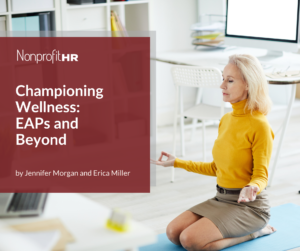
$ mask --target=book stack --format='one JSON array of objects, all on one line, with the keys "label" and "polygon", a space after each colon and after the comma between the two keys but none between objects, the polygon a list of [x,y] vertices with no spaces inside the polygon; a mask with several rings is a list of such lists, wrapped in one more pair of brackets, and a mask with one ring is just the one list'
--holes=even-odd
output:
[{"label": "book stack", "polygon": [[224,48],[224,42],[225,24],[222,22],[215,22],[215,23],[208,25],[203,25],[200,23],[193,24],[191,28],[193,32],[192,31],[192,35],[193,39],[192,44],[198,46],[204,46],[215,47]]},{"label": "book stack", "polygon": [[51,27],[51,23],[50,12],[46,12],[44,13],[39,13],[31,15],[27,15],[20,17],[12,17],[12,30],[15,31],[14,36],[17,34],[21,36],[50,36]]},{"label": "book stack", "polygon": [[128,34],[117,13],[116,12],[112,10],[111,13],[111,26],[112,36],[115,37],[128,37]]}]

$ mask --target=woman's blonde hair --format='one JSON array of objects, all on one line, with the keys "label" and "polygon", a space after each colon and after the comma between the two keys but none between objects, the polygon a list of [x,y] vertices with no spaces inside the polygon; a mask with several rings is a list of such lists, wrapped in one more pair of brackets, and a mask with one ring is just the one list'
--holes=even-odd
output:
[{"label": "woman's blonde hair", "polygon": [[268,83],[266,78],[262,67],[258,59],[252,55],[244,54],[234,54],[229,57],[229,63],[236,65],[240,71],[244,80],[248,85],[248,96],[247,103],[245,107],[250,110],[252,115],[252,111],[258,111],[265,115],[266,115],[271,111],[272,102],[268,94]]}]

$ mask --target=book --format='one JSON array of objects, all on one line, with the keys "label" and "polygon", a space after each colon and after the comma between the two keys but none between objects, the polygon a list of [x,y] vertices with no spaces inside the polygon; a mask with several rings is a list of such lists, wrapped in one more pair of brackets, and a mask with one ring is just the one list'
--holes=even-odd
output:
[{"label": "book", "polygon": [[15,31],[14,34],[14,36],[19,36],[24,37],[28,36],[29,37],[37,37],[41,34],[39,34],[40,30],[39,17],[37,16],[27,16],[25,17],[13,17],[12,20],[12,30]]},{"label": "book", "polygon": [[118,27],[119,31],[120,30],[123,37],[128,37],[128,33],[127,33],[126,29],[122,23],[118,15],[115,11],[111,11],[112,15],[116,16],[115,17],[116,23]]},{"label": "book", "polygon": [[20,36],[21,37],[25,37],[26,35],[26,17],[13,17],[12,20],[12,26],[13,36],[16,37]]},{"label": "book", "polygon": [[51,26],[50,17],[50,12],[46,12],[48,13],[39,13],[39,22],[40,36],[43,37],[50,37]]},{"label": "book", "polygon": [[39,37],[40,35],[40,31],[39,16],[28,16],[25,18],[25,22],[26,36],[35,37]]},{"label": "book", "polygon": [[222,38],[220,37],[224,38],[224,34],[222,33],[212,33],[210,34],[203,35],[199,35],[193,34],[192,36],[193,38],[202,39],[211,39]]},{"label": "book", "polygon": [[115,37],[120,37],[120,35],[117,24],[115,18],[115,16],[113,15],[111,15],[111,26],[112,36]]}]

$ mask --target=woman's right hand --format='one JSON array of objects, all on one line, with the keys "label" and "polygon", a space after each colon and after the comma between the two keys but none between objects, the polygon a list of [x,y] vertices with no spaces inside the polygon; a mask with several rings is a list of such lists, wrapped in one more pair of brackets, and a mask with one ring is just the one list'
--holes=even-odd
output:
[{"label": "woman's right hand", "polygon": [[[170,154],[163,151],[162,150],[161,155],[157,161],[152,159],[150,159],[150,163],[152,164],[159,165],[166,167],[174,166],[174,164],[176,157]],[[168,159],[164,161],[162,160],[163,156],[166,156]]]}]

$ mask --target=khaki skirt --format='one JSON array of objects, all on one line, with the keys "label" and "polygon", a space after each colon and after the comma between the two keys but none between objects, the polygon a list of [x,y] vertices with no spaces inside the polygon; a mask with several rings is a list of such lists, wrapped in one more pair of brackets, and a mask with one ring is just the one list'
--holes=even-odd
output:
[{"label": "khaki skirt", "polygon": [[[196,205],[188,210],[196,214],[207,218],[213,222],[217,226],[224,238],[229,238],[245,236],[255,232],[263,228],[268,224],[270,217],[270,209],[267,192],[264,190],[259,194],[257,195],[255,201],[251,202],[245,202],[237,203],[240,194],[224,194],[217,192],[215,197]],[[241,190],[239,189],[225,189],[228,190]]]}]

